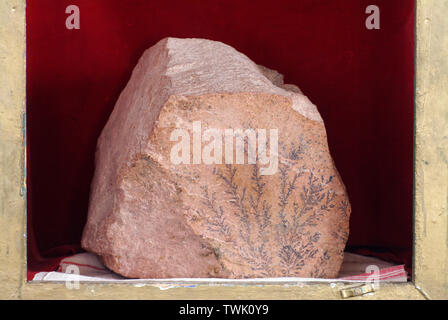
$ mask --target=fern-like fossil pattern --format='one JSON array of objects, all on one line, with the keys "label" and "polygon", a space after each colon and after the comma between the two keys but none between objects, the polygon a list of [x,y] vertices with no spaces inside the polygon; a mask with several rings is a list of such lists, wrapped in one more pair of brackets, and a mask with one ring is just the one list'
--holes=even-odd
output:
[{"label": "fern-like fossil pattern", "polygon": [[[275,177],[261,176],[258,163],[251,166],[250,175],[237,165],[225,165],[214,167],[213,172],[222,193],[217,201],[216,191],[211,192],[208,185],[201,186],[204,207],[195,212],[215,240],[215,250],[219,256],[226,256],[228,264],[227,270],[234,276],[231,265],[246,266],[246,277],[256,275],[260,277],[304,275],[302,271],[306,269],[306,275],[313,277],[326,277],[326,267],[331,261],[331,253],[321,242],[323,237],[330,238],[336,243],[345,244],[348,236],[348,231],[334,231],[325,235],[319,226],[327,220],[337,222],[338,216],[345,217],[349,214],[350,206],[348,202],[337,195],[333,188],[334,176],[320,174],[319,170],[302,165],[301,159],[310,142],[303,142],[296,145],[292,144],[283,150],[283,160],[279,166],[279,172]],[[278,187],[273,190],[272,185]],[[332,215],[337,215],[333,220]],[[245,183],[240,183],[244,179]]]}]

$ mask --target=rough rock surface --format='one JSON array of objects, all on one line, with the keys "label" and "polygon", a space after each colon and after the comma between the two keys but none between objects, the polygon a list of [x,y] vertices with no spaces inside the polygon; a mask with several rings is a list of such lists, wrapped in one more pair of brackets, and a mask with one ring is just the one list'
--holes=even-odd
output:
[{"label": "rough rock surface", "polygon": [[[82,246],[87,250],[98,254],[108,268],[126,277],[139,278],[214,277],[235,278],[276,277],[336,277],[343,259],[343,251],[348,237],[350,206],[346,191],[329,152],[324,124],[316,108],[296,86],[283,84],[283,77],[277,72],[255,64],[244,55],[227,45],[210,40],[165,38],[144,53],[134,70],[131,79],[122,93],[98,141],[96,156],[96,169],[92,183],[88,219],[83,233]],[[193,124],[200,120],[203,132],[208,128],[226,129],[253,128],[278,129],[278,170],[272,174],[261,174],[261,168],[266,166],[258,161],[254,164],[238,164],[220,163],[174,164],[171,157],[172,148],[179,142],[172,139],[173,130],[181,128],[188,131],[194,139]],[[273,150],[274,142],[267,137],[269,147]],[[248,151],[248,137],[242,153]],[[202,141],[203,153],[207,144]],[[191,151],[196,150],[193,142]]]}]

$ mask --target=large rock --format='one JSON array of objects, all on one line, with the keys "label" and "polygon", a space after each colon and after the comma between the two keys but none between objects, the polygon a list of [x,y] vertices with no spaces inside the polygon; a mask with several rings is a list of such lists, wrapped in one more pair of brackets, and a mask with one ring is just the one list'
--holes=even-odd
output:
[{"label": "large rock", "polygon": [[336,277],[339,271],[348,234],[350,206],[346,192],[329,152],[324,124],[316,108],[296,86],[283,84],[283,77],[275,71],[256,65],[244,55],[222,43],[200,39],[182,39],[168,38],[162,40],[143,54],[98,140],[95,175],[92,183],[88,219],[82,238],[82,247],[98,254],[108,268],[126,277],[139,278],[210,277],[240,278],[257,277]]}]

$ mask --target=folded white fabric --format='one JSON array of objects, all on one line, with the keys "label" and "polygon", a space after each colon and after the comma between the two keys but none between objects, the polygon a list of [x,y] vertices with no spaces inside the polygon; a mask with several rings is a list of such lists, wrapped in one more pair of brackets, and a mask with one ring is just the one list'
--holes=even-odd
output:
[{"label": "folded white fabric", "polygon": [[56,272],[41,272],[36,274],[32,281],[43,281],[54,282],[69,281],[92,282],[112,282],[135,283],[135,284],[148,282],[155,283],[173,282],[184,283],[249,283],[255,282],[266,283],[316,282],[364,282],[369,281],[392,282],[407,282],[407,274],[403,265],[394,265],[376,258],[363,256],[346,252],[338,279],[285,278],[268,278],[246,279],[194,278],[164,279],[131,279],[125,278],[107,269],[102,263],[100,259],[97,255],[90,253],[80,253],[61,260],[59,267]]}]

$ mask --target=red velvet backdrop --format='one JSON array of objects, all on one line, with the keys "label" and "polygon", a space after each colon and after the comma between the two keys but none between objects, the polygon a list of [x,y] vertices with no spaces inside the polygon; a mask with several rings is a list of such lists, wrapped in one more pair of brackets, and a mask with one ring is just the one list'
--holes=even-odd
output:
[{"label": "red velvet backdrop", "polygon": [[[221,41],[234,47],[258,63],[282,71],[287,82],[297,84],[317,106],[326,124],[330,149],[348,191],[353,208],[349,245],[352,250],[366,248],[398,261],[405,259],[409,268],[411,262],[412,230],[414,39],[414,0],[328,0],[250,1],[218,0],[211,1],[71,0],[27,0],[27,125],[28,159],[28,260],[29,272],[51,269],[60,257],[78,251],[82,229],[86,219],[90,184],[94,168],[94,152],[97,138],[106,122],[138,59],[144,50],[166,36],[206,38]],[[66,7],[73,4],[80,6],[81,30],[69,30],[65,28]],[[371,4],[379,5],[381,16],[381,30],[367,30],[365,8]]]}]

